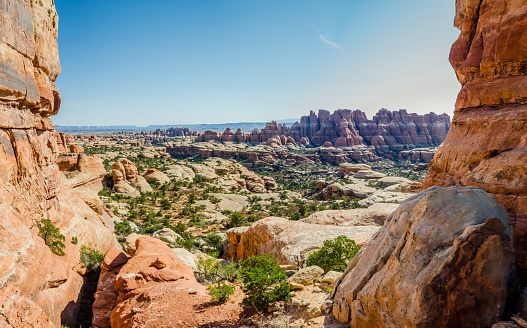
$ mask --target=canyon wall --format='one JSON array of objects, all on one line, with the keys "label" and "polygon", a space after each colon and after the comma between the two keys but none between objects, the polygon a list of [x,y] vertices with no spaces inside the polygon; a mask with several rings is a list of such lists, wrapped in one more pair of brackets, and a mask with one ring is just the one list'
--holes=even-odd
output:
[{"label": "canyon wall", "polygon": [[461,30],[459,38],[452,47],[450,54],[450,61],[462,86],[457,99],[453,121],[446,139],[431,162],[428,175],[423,184],[423,189],[433,185],[446,186],[456,185],[481,187],[493,195],[509,213],[514,233],[514,243],[517,253],[517,266],[523,271],[527,270],[527,9],[527,1],[523,0],[510,1],[506,0],[457,0],[456,6],[455,26]]},{"label": "canyon wall", "polygon": [[[2,0],[0,4],[0,327],[60,327],[61,323],[73,327],[79,306],[84,270],[80,262],[80,250],[81,244],[103,252],[116,242],[109,227],[111,220],[101,207],[96,192],[89,192],[88,180],[80,181],[74,186],[70,186],[56,164],[59,153],[65,151],[65,137],[56,133],[49,117],[58,113],[61,100],[57,87],[53,83],[61,71],[58,53],[58,19],[53,0]],[[39,235],[38,221],[49,218],[65,237],[64,257],[54,254]],[[91,167],[95,158],[85,157],[81,166]]]}]

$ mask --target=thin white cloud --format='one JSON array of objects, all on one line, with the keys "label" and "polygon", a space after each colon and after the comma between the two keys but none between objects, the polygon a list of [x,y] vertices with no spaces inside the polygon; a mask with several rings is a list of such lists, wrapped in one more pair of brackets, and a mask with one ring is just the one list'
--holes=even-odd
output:
[{"label": "thin white cloud", "polygon": [[320,35],[318,35],[321,40],[327,44],[334,47],[338,49],[342,49],[342,47],[336,43],[327,39],[324,35],[318,34]]}]

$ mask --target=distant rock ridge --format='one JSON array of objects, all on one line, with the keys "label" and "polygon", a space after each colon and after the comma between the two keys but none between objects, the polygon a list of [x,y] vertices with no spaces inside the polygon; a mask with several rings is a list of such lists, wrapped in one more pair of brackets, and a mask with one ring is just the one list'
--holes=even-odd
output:
[{"label": "distant rock ridge", "polygon": [[220,141],[231,142],[264,143],[268,145],[306,145],[311,144],[315,146],[327,145],[340,148],[360,145],[373,146],[379,152],[400,151],[408,149],[438,145],[444,141],[450,125],[450,117],[446,114],[439,115],[432,113],[421,115],[409,113],[405,110],[393,111],[382,109],[369,121],[364,112],[358,110],[338,109],[331,114],[326,110],[319,110],[318,115],[312,111],[309,116],[304,116],[290,127],[284,124],[278,124],[274,121],[267,123],[265,128],[261,130],[256,129],[249,133],[245,133],[238,129],[235,133],[228,127],[223,134],[215,131],[207,131],[196,138],[196,142]]}]

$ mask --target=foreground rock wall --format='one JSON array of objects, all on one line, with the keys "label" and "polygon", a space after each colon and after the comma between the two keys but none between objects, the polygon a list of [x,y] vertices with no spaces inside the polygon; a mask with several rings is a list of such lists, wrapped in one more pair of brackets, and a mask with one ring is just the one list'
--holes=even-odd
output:
[{"label": "foreground rock wall", "polygon": [[[64,137],[57,134],[49,117],[58,113],[60,106],[60,96],[57,88],[53,83],[60,72],[57,39],[58,17],[52,0],[5,0],[0,2],[0,263],[0,327],[59,327],[61,323],[73,326],[80,301],[79,295],[83,285],[83,269],[79,262],[81,244],[103,252],[114,243],[114,237],[105,225],[102,213],[98,213],[89,206],[90,201],[81,199],[79,191],[69,187],[55,162],[60,152],[65,151]],[[54,255],[39,235],[36,222],[42,219],[50,219],[65,236],[65,256]],[[72,237],[78,237],[78,244],[71,243]]]},{"label": "foreground rock wall", "polygon": [[429,173],[423,184],[424,189],[433,185],[448,186],[457,185],[481,187],[493,195],[509,213],[514,233],[514,244],[517,251],[517,264],[520,269],[527,271],[527,75],[527,0],[516,1],[498,0],[493,1],[473,0],[461,0],[456,2],[455,26],[462,30],[459,39],[454,43],[450,55],[450,61],[462,86],[456,104],[456,109],[450,129],[445,141],[436,154],[430,166]]}]

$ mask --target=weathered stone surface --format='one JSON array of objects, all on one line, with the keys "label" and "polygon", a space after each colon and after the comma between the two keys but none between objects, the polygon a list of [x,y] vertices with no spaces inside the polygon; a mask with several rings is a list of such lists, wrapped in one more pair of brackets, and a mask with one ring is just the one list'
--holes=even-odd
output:
[{"label": "weathered stone surface", "polygon": [[141,193],[148,193],[153,191],[152,187],[150,185],[145,178],[141,176],[137,176],[134,180],[129,180],[130,185],[135,188],[135,189]]},{"label": "weathered stone surface", "polygon": [[102,190],[102,184],[103,178],[106,174],[106,170],[98,157],[94,155],[90,156],[87,156],[83,154],[64,154],[59,157],[57,163],[61,171],[63,171],[67,179],[67,185],[72,188],[88,188],[97,192]]},{"label": "weathered stone surface", "polygon": [[514,272],[514,251],[512,245],[512,229],[506,212],[491,196],[479,188],[433,187],[403,202],[388,222],[354,258],[337,284],[334,300],[333,313],[339,320],[350,323],[351,327],[365,327],[369,326],[384,327],[489,327],[500,319],[504,311],[508,290],[512,290],[517,281]]},{"label": "weathered stone surface", "polygon": [[[276,257],[278,264],[283,265],[289,264],[301,267],[311,253],[321,248],[323,245],[324,240],[331,239],[344,235],[362,245],[380,228],[376,226],[351,226],[347,227],[333,226],[327,226],[287,220],[279,217],[268,217],[252,224],[249,228],[233,233],[231,228],[227,233],[230,243],[229,248],[229,253],[235,260],[242,260],[246,259],[252,255],[258,255],[271,254]],[[234,239],[234,244],[230,241]]]},{"label": "weathered stone surface", "polygon": [[353,226],[383,225],[386,219],[398,208],[399,204],[387,203],[379,203],[371,205],[367,208],[362,208],[347,210],[327,210],[314,213],[306,218],[300,220],[301,222],[324,225]]},{"label": "weathered stone surface", "polygon": [[320,280],[324,274],[324,270],[317,266],[310,266],[300,270],[293,275],[287,280],[293,283],[305,285],[310,285]]},{"label": "weathered stone surface", "polygon": [[363,164],[343,163],[339,165],[339,173],[343,175],[347,175],[355,173],[362,170],[371,170],[371,168],[369,165]]},{"label": "weathered stone surface", "polygon": [[162,172],[156,169],[147,169],[140,173],[148,182],[152,182],[154,178],[155,178],[160,185],[166,184],[170,182],[170,179]]},{"label": "weathered stone surface", "polygon": [[336,281],[342,276],[342,272],[332,271],[330,271],[324,275],[321,280],[322,283],[326,283],[331,285]]},{"label": "weathered stone surface", "polygon": [[[76,183],[65,179],[56,162],[60,152],[66,152],[66,140],[55,131],[49,116],[57,114],[60,108],[60,96],[56,87],[53,83],[60,71],[57,40],[58,21],[53,0],[6,0],[0,2],[0,215],[0,327],[58,327],[62,324],[73,327],[80,303],[80,291],[82,287],[84,270],[80,269],[79,262],[81,244],[103,252],[116,243],[105,213],[95,197],[87,190],[98,182],[97,168],[90,167],[91,158],[83,155],[77,155],[63,162],[63,167],[78,169],[79,176]],[[38,234],[37,221],[48,218],[65,237],[65,256],[54,255]],[[78,244],[71,243],[72,237],[78,238]],[[83,178],[79,177],[87,172],[91,172]]]},{"label": "weathered stone surface", "polygon": [[370,170],[362,170],[355,173],[354,178],[359,179],[378,179],[386,177],[386,175],[380,172],[378,172]]},{"label": "weathered stone surface", "polygon": [[127,254],[131,256],[133,256],[135,255],[136,247],[136,240],[141,237],[146,237],[146,235],[143,235],[135,233],[130,233],[132,234],[128,235],[125,241],[124,249]]},{"label": "weathered stone surface", "polygon": [[450,61],[462,86],[457,101],[452,125],[445,141],[438,151],[430,165],[429,173],[423,184],[423,190],[433,185],[446,186],[459,185],[480,187],[492,194],[509,213],[514,233],[514,242],[517,253],[517,264],[519,269],[527,272],[527,165],[527,76],[526,64],[527,58],[526,36],[527,16],[524,2],[500,0],[491,2],[478,0],[461,0],[456,2],[455,26],[461,30],[460,37],[453,45],[450,55]]},{"label": "weathered stone surface", "polygon": [[98,282],[97,290],[95,294],[95,300],[92,306],[92,310],[93,314],[92,321],[93,328],[110,328],[110,321],[111,313],[116,304],[117,297],[119,295],[115,287],[117,273],[129,259],[128,256],[117,248],[110,248],[105,255]]},{"label": "weathered stone surface", "polygon": [[239,305],[228,302],[222,305],[203,307],[211,300],[205,287],[196,281],[192,268],[183,262],[163,241],[150,237],[141,237],[136,240],[136,253],[117,273],[115,281],[115,287],[119,293],[115,307],[111,314],[111,328],[132,327],[192,327],[210,323],[212,327],[219,322],[234,326],[237,319],[229,321],[232,317],[238,317],[242,310]]},{"label": "weathered stone surface", "polygon": [[169,228],[164,228],[155,232],[154,232],[152,236],[163,241],[174,245],[176,244],[176,240],[181,238],[181,236]]},{"label": "weathered stone surface", "polygon": [[194,179],[195,175],[194,171],[189,167],[181,165],[171,165],[169,166],[165,166],[163,169],[164,173],[170,178],[174,178],[178,181],[186,180],[187,181],[191,181]]}]

